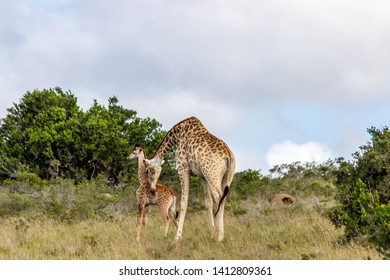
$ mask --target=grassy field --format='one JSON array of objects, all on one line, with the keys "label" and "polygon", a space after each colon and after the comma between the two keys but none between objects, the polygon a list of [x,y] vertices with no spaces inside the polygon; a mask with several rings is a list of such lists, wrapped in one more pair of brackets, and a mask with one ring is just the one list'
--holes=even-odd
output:
[{"label": "grassy field", "polygon": [[162,222],[155,209],[151,210],[147,232],[140,244],[136,243],[136,213],[124,214],[112,219],[91,218],[69,223],[48,218],[44,216],[0,218],[0,259],[36,259],[40,260],[55,259],[101,259],[105,260],[132,259],[150,260],[163,259],[186,259],[190,260],[209,259],[247,259],[290,260],[315,259],[327,260],[356,259],[360,260],[381,258],[375,249],[357,243],[343,244],[339,242],[343,231],[335,228],[322,214],[321,207],[305,202],[287,206],[279,206],[260,201],[242,201],[240,207],[246,208],[246,213],[238,214],[230,207],[225,213],[225,239],[221,242],[211,241],[206,215],[203,210],[188,212],[182,239],[179,243],[173,243],[175,231],[172,223],[168,237],[163,236]]}]

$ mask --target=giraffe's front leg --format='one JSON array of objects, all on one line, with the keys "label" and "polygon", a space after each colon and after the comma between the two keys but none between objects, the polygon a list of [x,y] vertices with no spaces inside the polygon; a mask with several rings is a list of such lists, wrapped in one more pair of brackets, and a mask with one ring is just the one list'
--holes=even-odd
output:
[{"label": "giraffe's front leg", "polygon": [[146,237],[148,230],[147,232],[148,218],[149,210],[149,206],[145,206],[144,209],[144,211],[142,223],[144,227],[144,234]]},{"label": "giraffe's front leg", "polygon": [[181,198],[180,205],[181,209],[179,219],[176,236],[175,239],[177,241],[181,239],[183,228],[185,218],[188,204],[189,186],[189,173],[186,169],[182,170],[179,169],[179,173],[181,184]]},{"label": "giraffe's front leg", "polygon": [[140,242],[141,238],[141,232],[143,220],[144,214],[145,209],[143,204],[139,203],[138,206],[137,224],[137,234],[136,238],[137,242]]},{"label": "giraffe's front leg", "polygon": [[160,214],[164,224],[164,236],[167,236],[169,229],[169,220],[168,207],[170,206],[162,204],[161,202],[158,206]]}]

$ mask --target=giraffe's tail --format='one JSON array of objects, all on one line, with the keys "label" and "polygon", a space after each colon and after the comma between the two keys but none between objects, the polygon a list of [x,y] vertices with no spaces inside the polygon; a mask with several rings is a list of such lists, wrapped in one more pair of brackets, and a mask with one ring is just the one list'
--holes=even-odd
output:
[{"label": "giraffe's tail", "polygon": [[221,204],[226,197],[229,191],[229,186],[227,186],[224,188],[224,192],[220,200],[216,211],[214,215],[214,217],[217,215],[220,209]]},{"label": "giraffe's tail", "polygon": [[174,197],[174,202],[173,202],[175,213],[175,219],[177,220],[179,216],[179,210],[178,212],[179,207],[179,203],[177,198],[177,194],[175,192]]}]

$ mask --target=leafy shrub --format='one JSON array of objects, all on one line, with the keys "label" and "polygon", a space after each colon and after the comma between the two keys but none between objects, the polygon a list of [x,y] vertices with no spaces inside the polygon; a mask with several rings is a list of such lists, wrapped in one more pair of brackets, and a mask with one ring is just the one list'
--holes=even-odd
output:
[{"label": "leafy shrub", "polygon": [[0,188],[0,216],[32,216],[40,214],[50,218],[70,222],[98,216],[111,217],[116,215],[119,208],[121,213],[125,213],[132,209],[136,209],[135,189],[127,188],[116,193],[109,185],[109,181],[106,177],[99,175],[96,179],[88,180],[84,180],[77,185],[73,180],[57,178],[50,181],[43,180],[33,173],[25,173],[19,172],[17,178],[13,180],[9,179],[5,180]]},{"label": "leafy shrub", "polygon": [[230,190],[238,196],[238,198],[247,198],[261,191],[266,185],[269,181],[267,177],[262,177],[259,170],[255,170],[250,169],[242,171],[236,173],[233,179]]},{"label": "leafy shrub", "polygon": [[9,206],[13,211],[18,212],[28,209],[33,203],[33,201],[28,197],[27,196],[16,193],[15,193],[11,195],[10,205]]},{"label": "leafy shrub", "polygon": [[339,227],[342,225],[345,226],[345,236],[347,240],[356,237],[363,236],[367,236],[369,241],[371,241],[375,245],[385,258],[390,258],[390,202],[386,204],[381,204],[378,191],[371,192],[363,182],[359,179],[355,187],[352,192],[350,204],[346,205],[339,205],[331,211],[329,211],[328,216],[335,225]]},{"label": "leafy shrub", "polygon": [[353,162],[339,161],[340,165],[336,173],[336,178],[335,183],[337,187],[336,198],[339,204],[328,211],[327,215],[336,227],[344,226],[344,236],[347,241],[359,237],[366,237],[377,246],[384,256],[389,256],[390,240],[389,236],[390,230],[390,206],[389,202],[390,194],[390,130],[386,127],[381,130],[374,128],[367,130],[371,136],[371,141],[359,148],[361,149],[353,155],[355,160]]},{"label": "leafy shrub", "polygon": [[238,216],[246,214],[248,212],[247,209],[242,206],[238,203],[236,202],[232,202],[232,211],[235,216]]}]

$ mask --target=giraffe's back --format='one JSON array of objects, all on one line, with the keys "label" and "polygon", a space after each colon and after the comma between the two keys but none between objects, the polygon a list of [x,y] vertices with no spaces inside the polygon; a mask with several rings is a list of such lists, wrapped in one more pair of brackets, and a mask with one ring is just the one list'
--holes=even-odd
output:
[{"label": "giraffe's back", "polygon": [[186,163],[193,174],[200,177],[209,176],[224,176],[225,172],[234,173],[235,165],[235,159],[233,154],[225,142],[213,135],[207,131],[203,131],[202,133],[193,135],[183,140],[179,143],[179,147],[176,154],[177,161]]}]

